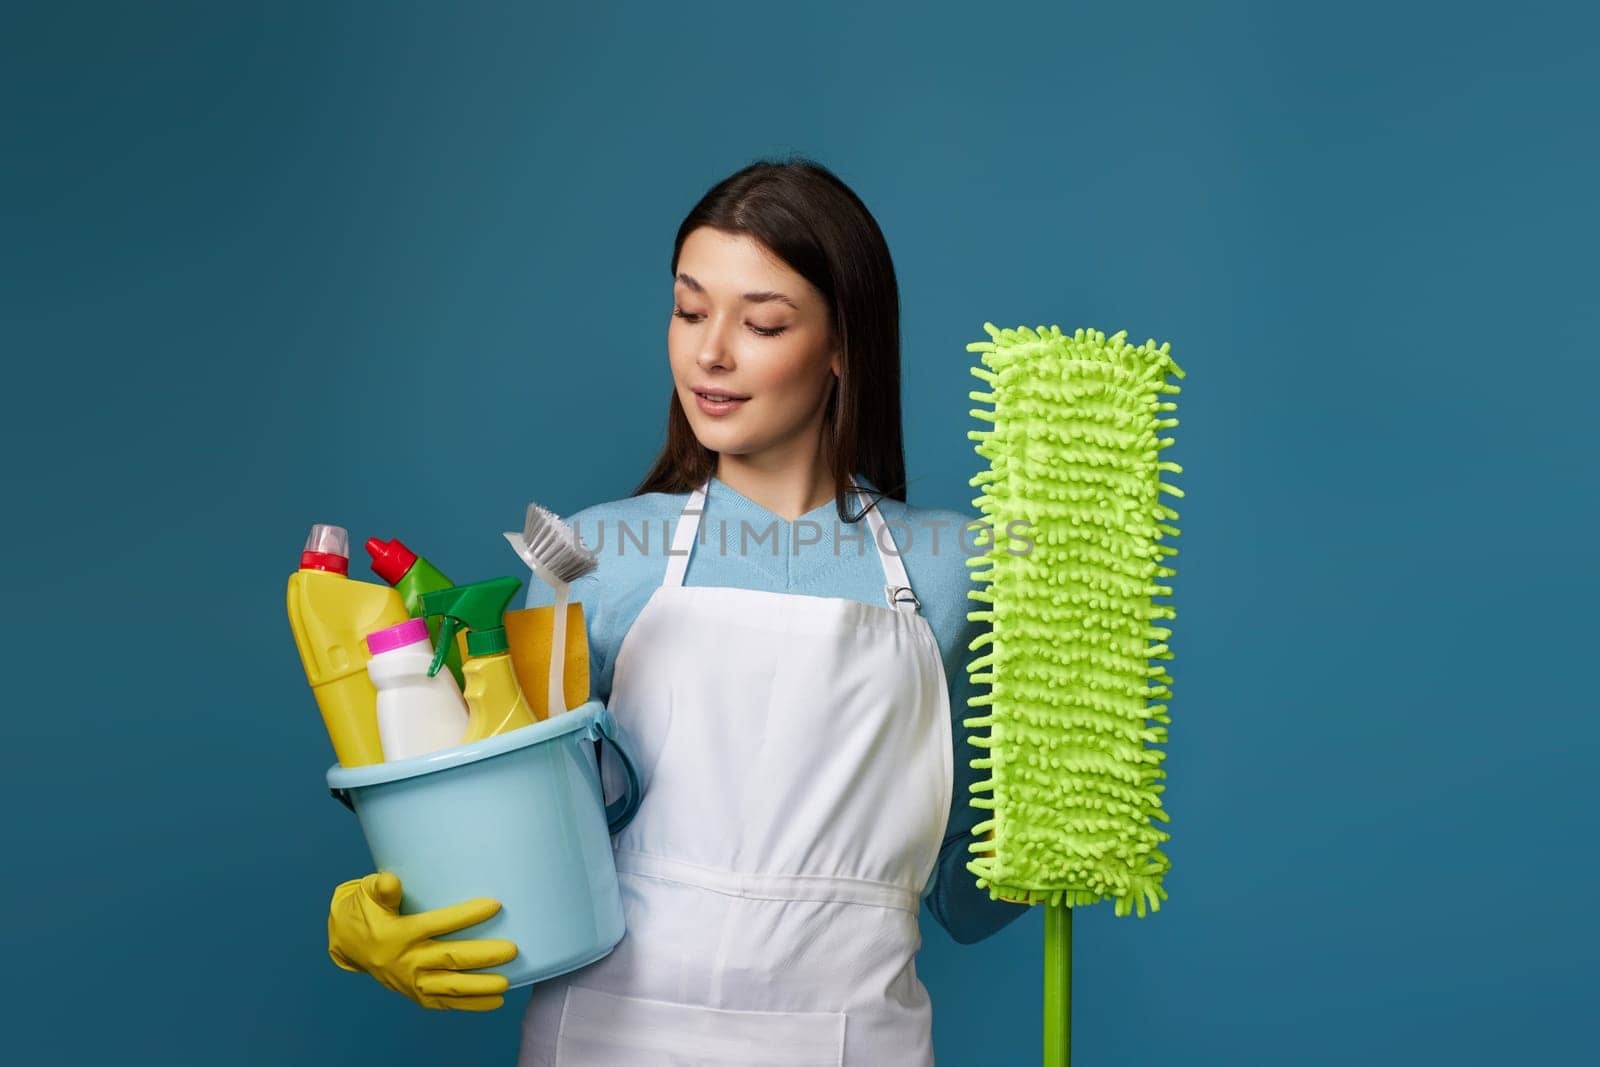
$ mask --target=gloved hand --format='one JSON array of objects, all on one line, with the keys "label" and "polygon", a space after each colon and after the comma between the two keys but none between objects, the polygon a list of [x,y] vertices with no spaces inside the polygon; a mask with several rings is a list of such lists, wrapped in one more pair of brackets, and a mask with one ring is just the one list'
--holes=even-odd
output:
[{"label": "gloved hand", "polygon": [[[1030,902],[1026,899],[1008,895],[1002,892],[997,892],[995,897],[1003,901],[1016,904],[1027,904]],[[983,839],[985,841],[992,841],[994,836],[993,829],[987,831]],[[977,854],[993,856],[993,850],[988,850]]]},{"label": "gloved hand", "polygon": [[334,890],[328,919],[329,953],[334,962],[345,970],[366,972],[382,984],[409,997],[425,1008],[486,1011],[501,1007],[509,981],[502,975],[460,972],[507,963],[518,955],[516,944],[506,940],[433,940],[439,935],[460,930],[493,916],[502,906],[495,900],[481,898],[439,909],[403,916],[397,913],[403,890],[399,878],[385,871],[343,883]]}]

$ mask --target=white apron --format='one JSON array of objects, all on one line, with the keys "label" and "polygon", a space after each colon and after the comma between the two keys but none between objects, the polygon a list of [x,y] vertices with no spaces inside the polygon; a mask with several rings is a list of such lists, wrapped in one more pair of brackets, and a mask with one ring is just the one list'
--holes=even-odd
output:
[{"label": "white apron", "polygon": [[613,841],[628,932],[610,956],[581,970],[535,985],[525,1019],[520,1067],[657,1067],[781,1065],[785,1067],[915,1067],[932,1063],[930,998],[915,972],[920,894],[935,866],[952,796],[952,740],[946,679],[936,638],[918,607],[885,522],[875,507],[867,515],[886,578],[884,606],[847,599],[682,584],[707,488],[692,493],[678,521],[664,580],[640,612],[618,651],[610,707],[633,743],[646,793],[634,821]]}]

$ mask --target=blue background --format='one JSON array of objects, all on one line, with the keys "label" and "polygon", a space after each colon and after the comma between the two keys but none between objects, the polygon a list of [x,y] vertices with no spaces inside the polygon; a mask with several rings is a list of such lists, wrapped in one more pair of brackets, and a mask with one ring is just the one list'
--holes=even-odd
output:
[{"label": "blue background", "polygon": [[[1595,508],[1589,405],[1595,397],[1597,20],[1573,5],[1255,4],[748,5],[43,4],[7,6],[0,42],[3,303],[9,656],[0,978],[11,1063],[510,1063],[524,996],[490,1017],[425,1012],[325,958],[328,892],[368,863],[356,825],[322,788],[330,752],[283,622],[283,586],[311,521],[409,540],[458,576],[514,571],[500,536],[532,498],[563,512],[627,494],[654,454],[664,425],[670,242],[681,217],[710,184],[759,155],[800,151],[830,165],[865,198],[886,231],[902,282],[911,500],[962,507],[972,496],[966,368],[983,323],[1086,325],[1170,341],[1187,372],[1175,458],[1184,464],[1171,773],[1171,903],[1142,923],[1093,908],[1078,918],[1075,1043],[1081,1064],[1507,1063],[1579,1056],[1596,990],[1593,844]],[[1038,1057],[1038,913],[978,946],[957,947],[929,920],[919,968],[933,995],[941,1064],[1027,1063]]]}]

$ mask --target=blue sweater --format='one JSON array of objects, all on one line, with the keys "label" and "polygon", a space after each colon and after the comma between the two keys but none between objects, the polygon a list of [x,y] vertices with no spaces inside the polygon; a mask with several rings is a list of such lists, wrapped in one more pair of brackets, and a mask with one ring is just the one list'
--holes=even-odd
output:
[{"label": "blue sweater", "polygon": [[[973,691],[967,675],[968,647],[982,624],[967,622],[971,534],[961,535],[970,518],[956,511],[917,508],[886,497],[878,504],[939,646],[948,686],[954,744],[952,806],[939,858],[923,896],[931,913],[958,943],[972,943],[991,935],[1026,909],[990,898],[965,868],[976,812],[968,803],[976,773],[968,766],[976,751],[966,741],[967,700]],[[790,524],[713,476],[707,492],[699,539],[690,556],[683,583],[852,599],[884,605],[884,573],[865,518],[853,525],[842,524],[832,499]],[[590,651],[591,697],[609,703],[616,656],[625,635],[664,575],[673,531],[689,493],[650,493],[594,505],[567,518],[581,538],[600,557],[598,570],[573,584],[572,599],[583,604]],[[526,603],[530,607],[550,604],[551,589],[533,578]],[[850,497],[852,515],[860,505]]]}]

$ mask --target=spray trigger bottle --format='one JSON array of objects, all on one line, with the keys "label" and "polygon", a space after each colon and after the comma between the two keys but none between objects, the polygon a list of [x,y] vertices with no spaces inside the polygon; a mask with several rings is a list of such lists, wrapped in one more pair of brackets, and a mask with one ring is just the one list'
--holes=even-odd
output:
[{"label": "spray trigger bottle", "polygon": [[421,597],[421,616],[442,616],[436,652],[428,672],[431,677],[439,671],[459,629],[466,629],[467,660],[462,664],[463,692],[469,711],[467,730],[460,743],[467,744],[535,723],[535,717],[516,679],[504,627],[504,612],[522,583],[514,577],[506,577],[424,593]]},{"label": "spray trigger bottle", "polygon": [[[386,542],[374,537],[367,540],[365,547],[372,559],[371,567],[376,574],[400,593],[408,613],[413,617],[420,616],[420,598],[425,593],[453,587],[454,583],[425,558],[421,557],[397,538]],[[446,649],[445,665],[450,671],[458,688],[464,686],[457,641],[446,644],[438,643],[438,623],[430,623],[429,628],[430,639]]]}]

